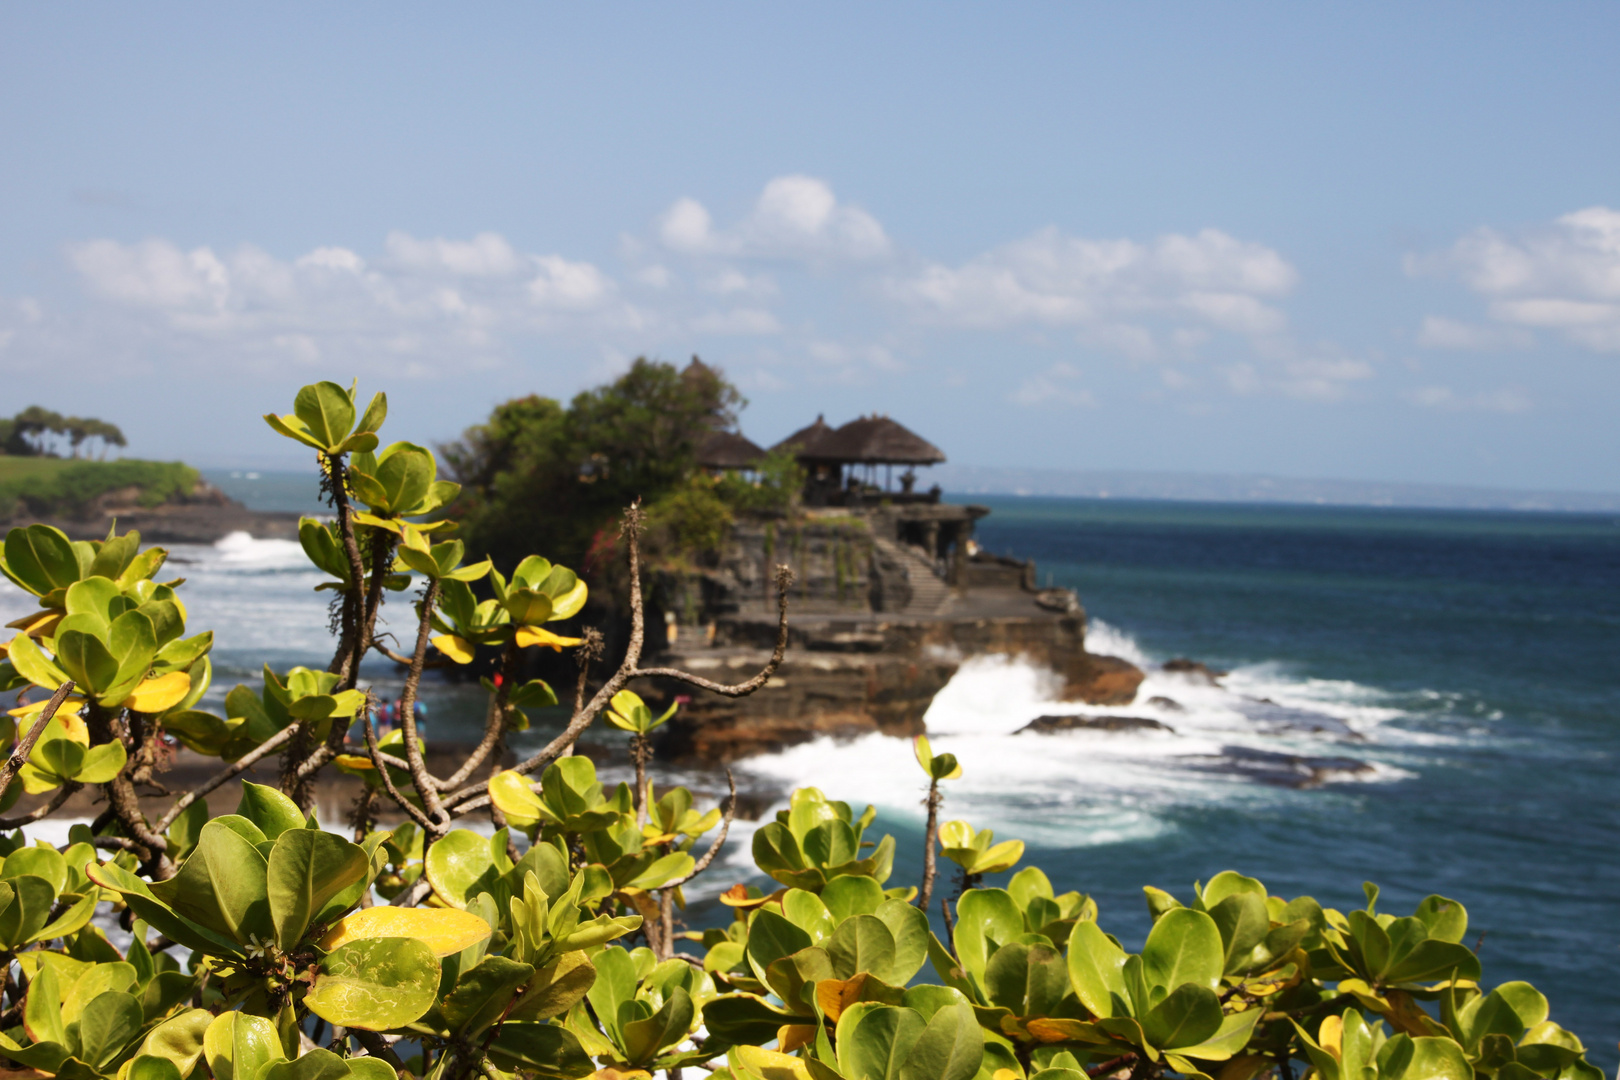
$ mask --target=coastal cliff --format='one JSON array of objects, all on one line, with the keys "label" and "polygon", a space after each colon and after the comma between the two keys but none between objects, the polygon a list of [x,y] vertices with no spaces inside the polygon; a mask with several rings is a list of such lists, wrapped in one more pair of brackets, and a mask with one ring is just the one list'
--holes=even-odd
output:
[{"label": "coastal cliff", "polygon": [[972,521],[986,510],[935,504],[926,515],[886,508],[867,514],[841,512],[789,522],[739,523],[714,565],[706,570],[663,575],[655,592],[667,639],[659,660],[725,684],[747,679],[769,657],[778,627],[764,597],[768,567],[783,562],[793,569],[787,658],[766,686],[745,700],[700,693],[670,681],[652,688],[666,699],[690,699],[666,728],[661,753],[713,763],[773,751],[821,736],[849,737],[874,732],[903,738],[924,732],[927,707],[967,659],[985,656],[1016,657],[1050,672],[1056,700],[1108,706],[1131,704],[1145,675],[1123,659],[1089,653],[1085,647],[1086,616],[1075,594],[1066,590],[1036,590],[1034,565],[982,553],[939,561],[904,539],[910,525],[935,519]]}]

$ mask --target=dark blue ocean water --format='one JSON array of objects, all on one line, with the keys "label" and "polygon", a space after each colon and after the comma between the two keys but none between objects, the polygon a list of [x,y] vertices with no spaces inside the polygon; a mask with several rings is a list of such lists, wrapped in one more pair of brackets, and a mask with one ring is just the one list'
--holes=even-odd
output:
[{"label": "dark blue ocean water", "polygon": [[1174,815],[1174,827],[1150,839],[1030,854],[1069,883],[1097,895],[1106,913],[1146,921],[1137,887],[1145,882],[1185,891],[1186,883],[1230,866],[1263,878],[1275,894],[1313,893],[1325,903],[1357,906],[1363,878],[1384,886],[1382,909],[1402,914],[1431,891],[1466,903],[1489,983],[1528,978],[1551,997],[1554,1018],[1581,1035],[1595,1058],[1613,1070],[1620,1012],[1620,776],[1620,518],[1604,516],[1145,503],[1092,500],[984,499],[995,510],[978,535],[991,550],[1033,558],[1058,584],[1077,588],[1088,610],[1157,656],[1186,655],[1223,667],[1268,664],[1294,679],[1351,680],[1402,714],[1389,724],[1435,743],[1406,748],[1404,780],[1316,788],[1276,804],[1193,805]]}]

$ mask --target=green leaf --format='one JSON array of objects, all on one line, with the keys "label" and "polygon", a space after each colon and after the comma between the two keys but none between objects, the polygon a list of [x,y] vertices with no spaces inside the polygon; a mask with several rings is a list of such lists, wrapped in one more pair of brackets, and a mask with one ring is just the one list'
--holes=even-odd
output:
[{"label": "green leaf", "polygon": [[314,916],[322,911],[327,902],[366,877],[370,860],[362,848],[325,831],[298,829],[284,832],[276,839],[268,861],[268,905],[277,943],[283,950],[291,950],[309,929]]},{"label": "green leaf", "polygon": [[1128,996],[1122,971],[1128,955],[1091,920],[1075,923],[1068,945],[1068,967],[1071,983],[1081,1003],[1095,1016],[1103,1018],[1121,1015]]},{"label": "green leaf", "polygon": [[885,982],[894,982],[895,942],[885,923],[873,915],[856,915],[841,923],[825,946],[835,974],[840,979],[848,979],[864,971]]},{"label": "green leaf", "polygon": [[69,587],[82,576],[79,561],[66,535],[56,528],[35,523],[25,528],[14,528],[8,532],[4,546],[4,567],[8,576],[21,587],[37,596],[43,596],[55,589]]},{"label": "green leaf", "polygon": [[305,817],[291,799],[275,788],[244,781],[242,785],[242,796],[235,813],[253,822],[264,834],[265,839],[274,841],[284,832],[293,829],[302,829],[305,825]]},{"label": "green leaf", "polygon": [[1216,1034],[1222,1024],[1222,1013],[1219,999],[1214,990],[1189,981],[1180,984],[1141,1018],[1142,1029],[1152,1047],[1162,1050],[1174,1050],[1199,1044]]},{"label": "green leaf", "polygon": [[303,424],[311,436],[324,448],[334,448],[347,437],[355,422],[355,405],[348,392],[336,383],[325,381],[300,388],[295,398],[294,414]]},{"label": "green leaf", "polygon": [[502,876],[495,866],[488,839],[468,829],[455,829],[429,847],[425,860],[425,873],[436,895],[448,905],[464,909],[473,897],[480,892],[491,891]]},{"label": "green leaf", "polygon": [[376,938],[351,942],[333,951],[321,963],[305,1002],[310,1011],[332,1023],[368,1030],[381,1031],[411,1023],[424,1014],[434,1002],[440,978],[440,963],[426,944],[411,938]]},{"label": "green leaf", "polygon": [[932,1018],[902,1065],[897,1080],[970,1080],[978,1073],[984,1054],[984,1041],[982,1031],[970,1006],[963,1004],[940,1009]]},{"label": "green leaf", "polygon": [[60,994],[56,973],[51,966],[42,966],[29,984],[24,1004],[23,1023],[29,1037],[35,1043],[49,1042],[66,1045],[67,1040],[62,1013]]},{"label": "green leaf", "polygon": [[488,956],[469,971],[462,973],[449,997],[440,1006],[449,1029],[456,1038],[470,1041],[477,1038],[504,1015],[516,991],[530,980],[536,972],[533,966],[498,956]]},{"label": "green leaf", "polygon": [[846,875],[833,880],[821,891],[820,898],[836,923],[858,914],[874,915],[885,900],[882,886],[870,877]]},{"label": "green leaf", "polygon": [[[901,985],[908,984],[928,959],[929,924],[927,914],[901,899],[887,899],[878,905],[875,914],[888,928],[894,941],[894,956],[888,981]],[[874,882],[869,878],[845,877],[834,879],[822,896],[840,882],[855,881]]]},{"label": "green leaf", "polygon": [[1234,973],[1244,968],[1252,951],[1265,940],[1270,929],[1270,920],[1266,908],[1264,896],[1251,892],[1233,892],[1208,908],[1208,913],[1217,926],[1223,946],[1223,972]]},{"label": "green leaf", "polygon": [[963,894],[957,905],[957,920],[954,936],[956,953],[963,967],[975,981],[981,980],[985,965],[996,948],[1017,938],[1024,932],[1023,914],[1007,891],[999,889],[971,889]]},{"label": "green leaf", "polygon": [[204,1053],[205,1034],[214,1018],[207,1010],[193,1007],[161,1023],[148,1034],[142,1042],[138,1052],[166,1060],[171,1063],[181,1077],[189,1076]]},{"label": "green leaf", "polygon": [[151,1055],[139,1055],[130,1061],[125,1080],[183,1080],[175,1065],[167,1059]]},{"label": "green leaf", "polygon": [[53,892],[60,893],[65,889],[68,875],[66,858],[54,848],[28,847],[17,851],[6,857],[3,865],[0,869],[0,880],[10,880],[27,874],[43,879],[51,885]]},{"label": "green leaf", "polygon": [[898,1080],[902,1066],[927,1027],[928,1019],[911,1009],[878,1004],[861,1003],[846,1009],[836,1026],[836,1049],[838,1070],[843,1076],[868,1080]]},{"label": "green leaf", "polygon": [[749,931],[746,956],[758,979],[764,983],[766,970],[771,963],[811,946],[813,942],[810,934],[770,909],[761,909],[754,915]]},{"label": "green leaf", "polygon": [[696,1011],[693,1002],[685,990],[678,987],[672,990],[661,1006],[652,1016],[633,1020],[621,1020],[622,1044],[630,1064],[647,1065],[665,1048],[674,1045],[686,1038]]},{"label": "green leaf", "polygon": [[133,965],[123,961],[114,961],[95,965],[83,974],[64,996],[61,1007],[63,1024],[71,1024],[79,1020],[87,1004],[103,993],[113,990],[132,992],[136,986],[138,975]]},{"label": "green leaf", "polygon": [[1187,982],[1213,990],[1218,987],[1224,965],[1224,954],[1220,932],[1212,918],[1206,913],[1187,908],[1168,911],[1152,928],[1142,952],[1143,973],[1149,987],[1173,991]]},{"label": "green leaf", "polygon": [[46,880],[30,875],[23,875],[0,884],[0,898],[6,893],[11,893],[11,901],[0,910],[0,944],[10,952],[32,940],[46,924],[56,899],[56,892]]},{"label": "green leaf", "polygon": [[263,1067],[258,1080],[347,1080],[351,1075],[351,1069],[347,1061],[329,1050],[319,1048],[308,1051],[294,1060],[278,1060]]},{"label": "green leaf", "polygon": [[576,1036],[565,1028],[542,1022],[528,1023],[507,1023],[502,1026],[499,1034],[490,1047],[490,1056],[507,1067],[534,1073],[545,1080],[559,1080],[589,1075],[594,1069],[594,1064],[580,1045]]},{"label": "green leaf", "polygon": [[100,1069],[119,1055],[138,1034],[143,1024],[144,1014],[140,1004],[131,994],[120,991],[106,991],[87,1004],[79,1020],[79,1057],[94,1069]]}]

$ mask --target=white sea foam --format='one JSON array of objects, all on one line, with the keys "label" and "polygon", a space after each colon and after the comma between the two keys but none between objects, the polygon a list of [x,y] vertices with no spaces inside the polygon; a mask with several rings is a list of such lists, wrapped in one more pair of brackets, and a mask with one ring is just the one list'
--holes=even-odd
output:
[{"label": "white sea foam", "polygon": [[[1348,681],[1303,678],[1271,663],[1239,668],[1218,685],[1168,672],[1127,633],[1095,620],[1088,634],[1089,649],[1131,660],[1148,674],[1131,706],[1097,707],[1058,701],[1060,682],[1050,673],[1022,660],[993,656],[970,658],[935,699],[925,717],[934,751],[954,753],[964,764],[964,777],[949,784],[949,813],[1043,845],[1074,847],[1147,839],[1173,827],[1174,812],[1192,807],[1306,798],[1291,785],[1389,782],[1413,775],[1399,746],[1410,741],[1390,723],[1407,714],[1380,691]],[[921,821],[924,786],[907,740],[871,734],[852,740],[818,739],[742,765],[751,775],[787,786],[816,785],[835,797],[874,802],[889,815]],[[1040,715],[1125,715],[1158,721],[1173,730],[1078,730],[1049,735],[1016,732]]]}]

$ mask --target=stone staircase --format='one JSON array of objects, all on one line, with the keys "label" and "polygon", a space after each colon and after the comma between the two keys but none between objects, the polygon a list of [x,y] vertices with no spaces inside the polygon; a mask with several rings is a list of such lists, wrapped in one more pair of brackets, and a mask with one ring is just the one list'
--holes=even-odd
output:
[{"label": "stone staircase", "polygon": [[906,568],[911,597],[903,611],[909,614],[933,614],[941,612],[952,598],[951,589],[937,573],[932,561],[917,548],[884,538],[877,538],[873,542],[883,553]]}]

